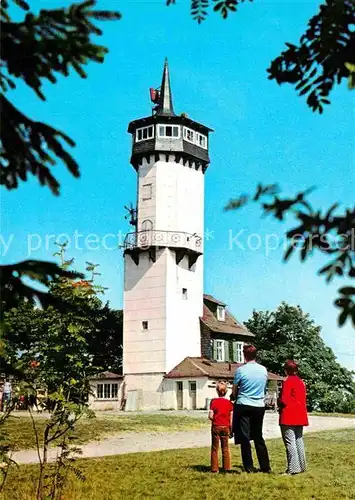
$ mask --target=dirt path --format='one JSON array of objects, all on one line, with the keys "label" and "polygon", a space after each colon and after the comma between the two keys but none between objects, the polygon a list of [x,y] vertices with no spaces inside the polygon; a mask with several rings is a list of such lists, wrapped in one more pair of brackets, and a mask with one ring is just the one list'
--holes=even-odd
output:
[{"label": "dirt path", "polygon": [[[81,447],[82,451],[82,457],[88,458],[131,453],[155,451],[171,449],[206,447],[210,445],[210,436],[207,429],[189,431],[146,433],[126,433],[119,435],[111,436],[100,441],[92,442],[86,444]],[[306,432],[312,432],[345,428],[351,428],[355,429],[355,418],[328,417],[310,416],[310,426],[306,428]],[[264,424],[264,437],[268,439],[280,437],[280,433],[278,425],[278,418],[276,414],[266,414]],[[13,458],[17,463],[22,464],[37,463],[38,459],[37,452],[33,450],[28,450],[15,453]],[[54,459],[56,455],[56,450],[52,449],[49,454],[50,460]]]}]

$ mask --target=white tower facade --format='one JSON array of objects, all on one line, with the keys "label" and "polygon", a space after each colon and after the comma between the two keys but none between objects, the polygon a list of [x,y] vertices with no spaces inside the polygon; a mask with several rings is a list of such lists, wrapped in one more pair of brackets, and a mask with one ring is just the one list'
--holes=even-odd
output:
[{"label": "white tower facade", "polygon": [[135,400],[134,407],[144,409],[164,408],[163,376],[186,357],[201,355],[200,334],[200,318],[203,312],[203,244],[204,222],[204,174],[209,163],[208,146],[208,134],[212,130],[184,116],[176,116],[173,110],[168,65],[165,61],[161,89],[154,92],[157,105],[152,116],[130,122],[128,130],[132,135],[133,142],[131,162],[137,173],[137,202],[135,232],[127,235],[124,247],[124,319],[123,342],[123,369],[127,397]]}]

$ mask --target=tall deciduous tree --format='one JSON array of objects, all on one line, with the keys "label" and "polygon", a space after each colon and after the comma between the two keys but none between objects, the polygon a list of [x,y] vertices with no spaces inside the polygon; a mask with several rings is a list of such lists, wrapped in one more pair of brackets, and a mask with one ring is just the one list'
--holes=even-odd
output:
[{"label": "tall deciduous tree", "polygon": [[252,316],[245,324],[250,331],[255,334],[254,342],[259,351],[261,362],[271,371],[283,375],[283,364],[288,359],[295,359],[299,364],[301,375],[305,381],[308,389],[308,402],[310,410],[355,412],[355,385],[353,379],[353,373],[340,365],[331,349],[325,344],[320,335],[321,327],[316,325],[313,320],[299,308],[283,303],[274,311],[254,311]]}]

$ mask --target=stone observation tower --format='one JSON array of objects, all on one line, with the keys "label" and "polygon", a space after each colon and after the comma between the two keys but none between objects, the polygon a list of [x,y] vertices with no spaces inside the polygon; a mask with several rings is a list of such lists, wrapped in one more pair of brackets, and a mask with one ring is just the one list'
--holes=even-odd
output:
[{"label": "stone observation tower", "polygon": [[135,407],[145,409],[155,409],[163,407],[163,376],[187,356],[201,356],[200,321],[203,311],[203,243],[204,221],[204,175],[209,163],[208,143],[211,129],[189,118],[184,114],[178,115],[174,112],[168,64],[165,60],[161,86],[158,90],[151,89],[151,97],[155,105],[152,115],[129,122],[128,131],[132,136],[132,150],[131,163],[137,174],[137,198],[135,232],[128,234],[124,244],[124,322],[123,345],[123,369],[128,405],[131,398]]}]

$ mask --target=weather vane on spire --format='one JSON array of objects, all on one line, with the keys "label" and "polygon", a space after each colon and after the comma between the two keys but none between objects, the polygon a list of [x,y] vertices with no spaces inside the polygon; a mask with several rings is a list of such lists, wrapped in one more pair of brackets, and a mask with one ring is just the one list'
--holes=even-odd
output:
[{"label": "weather vane on spire", "polygon": [[165,60],[161,85],[158,89],[150,88],[150,99],[155,105],[153,109],[153,113],[160,115],[171,116],[175,116],[174,109],[173,111],[172,96],[170,82],[168,62],[167,57]]}]

